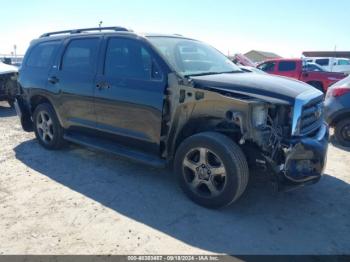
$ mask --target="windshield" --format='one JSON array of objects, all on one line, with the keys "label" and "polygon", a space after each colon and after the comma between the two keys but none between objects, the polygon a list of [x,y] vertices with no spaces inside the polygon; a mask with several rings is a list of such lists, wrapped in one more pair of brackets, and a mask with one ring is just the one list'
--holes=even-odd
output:
[{"label": "windshield", "polygon": [[225,73],[242,72],[237,66],[224,55],[214,48],[198,41],[174,37],[147,37],[150,41],[163,56],[172,67],[179,73],[184,76],[204,75]]}]

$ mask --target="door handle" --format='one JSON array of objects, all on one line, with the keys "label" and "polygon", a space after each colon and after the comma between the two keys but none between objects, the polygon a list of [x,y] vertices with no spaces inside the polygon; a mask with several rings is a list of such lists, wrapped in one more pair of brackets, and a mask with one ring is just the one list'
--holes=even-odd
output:
[{"label": "door handle", "polygon": [[55,76],[50,77],[48,78],[48,82],[52,84],[55,84],[59,82],[59,79]]},{"label": "door handle", "polygon": [[106,82],[101,82],[97,84],[96,83],[96,87],[100,90],[105,89],[109,89],[110,87],[110,85]]}]

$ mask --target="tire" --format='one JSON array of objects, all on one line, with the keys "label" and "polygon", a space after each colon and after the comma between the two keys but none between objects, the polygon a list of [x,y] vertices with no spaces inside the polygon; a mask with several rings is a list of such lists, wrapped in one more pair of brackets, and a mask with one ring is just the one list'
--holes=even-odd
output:
[{"label": "tire", "polygon": [[37,106],[33,114],[34,130],[36,137],[41,145],[45,148],[51,150],[56,150],[61,148],[66,144],[63,138],[64,132],[63,128],[61,127],[55,112],[50,104],[45,103]]},{"label": "tire", "polygon": [[346,118],[346,119],[339,121],[335,126],[335,136],[340,145],[344,146],[345,147],[350,147],[350,118]]},{"label": "tire", "polygon": [[188,138],[182,142],[176,152],[174,164],[174,170],[178,179],[180,186],[185,193],[191,200],[200,205],[209,208],[219,208],[227,206],[239,199],[247,187],[249,176],[248,164],[245,156],[239,146],[226,136],[222,134],[214,132],[206,132],[197,134]]},{"label": "tire", "polygon": [[323,93],[325,92],[323,87],[322,83],[318,82],[310,82],[309,84],[317,89]]},{"label": "tire", "polygon": [[14,102],[16,102],[12,99],[10,99],[9,98],[8,103],[12,109],[13,107],[14,109]]}]

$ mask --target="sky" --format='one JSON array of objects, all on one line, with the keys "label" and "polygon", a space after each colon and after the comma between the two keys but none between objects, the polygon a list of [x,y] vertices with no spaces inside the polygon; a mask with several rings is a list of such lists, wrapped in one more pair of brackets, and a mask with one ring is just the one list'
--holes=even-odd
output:
[{"label": "sky", "polygon": [[23,54],[28,47],[31,40],[46,32],[60,30],[98,26],[99,21],[103,21],[103,26],[122,26],[132,29],[136,32],[179,34],[204,41],[215,47],[225,54],[244,53],[253,49],[273,52],[285,57],[300,57],[303,51],[349,50],[350,50],[349,18],[350,0],[200,0],[98,0],[62,0],[58,1],[40,0],[0,0],[0,54],[11,53],[16,45],[18,54]]}]

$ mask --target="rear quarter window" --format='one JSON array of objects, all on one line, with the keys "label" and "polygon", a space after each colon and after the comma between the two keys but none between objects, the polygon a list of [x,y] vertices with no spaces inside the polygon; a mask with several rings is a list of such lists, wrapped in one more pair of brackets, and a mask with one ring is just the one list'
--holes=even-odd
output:
[{"label": "rear quarter window", "polygon": [[29,54],[26,64],[27,67],[41,68],[45,68],[49,66],[61,42],[57,41],[49,41],[51,42],[46,42],[40,43],[33,47]]},{"label": "rear quarter window", "polygon": [[338,65],[350,65],[350,60],[341,59],[339,60],[338,61]]},{"label": "rear quarter window", "polygon": [[296,62],[294,61],[280,61],[278,67],[278,71],[292,71],[296,70]]}]

